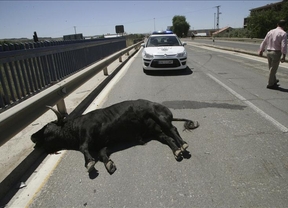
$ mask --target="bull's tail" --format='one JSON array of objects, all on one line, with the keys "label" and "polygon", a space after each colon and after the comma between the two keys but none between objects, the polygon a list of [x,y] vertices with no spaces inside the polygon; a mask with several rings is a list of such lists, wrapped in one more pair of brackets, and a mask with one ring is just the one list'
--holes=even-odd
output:
[{"label": "bull's tail", "polygon": [[184,131],[186,130],[190,130],[188,131],[195,129],[199,127],[199,125],[198,121],[193,121],[188,119],[180,118],[173,118],[172,121],[182,121],[186,122],[184,124]]}]

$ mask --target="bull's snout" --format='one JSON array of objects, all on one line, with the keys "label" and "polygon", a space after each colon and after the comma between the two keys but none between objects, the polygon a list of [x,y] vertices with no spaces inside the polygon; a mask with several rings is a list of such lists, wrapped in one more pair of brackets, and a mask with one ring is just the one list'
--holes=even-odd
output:
[{"label": "bull's snout", "polygon": [[43,144],[41,141],[40,143],[37,137],[33,137],[33,135],[31,136],[31,140],[34,144],[35,142],[34,149],[36,148],[40,148],[44,145]]},{"label": "bull's snout", "polygon": [[31,140],[34,144],[35,143],[37,142],[37,138],[35,136],[34,138],[32,134],[31,139]]},{"label": "bull's snout", "polygon": [[34,143],[35,143],[34,149],[36,146],[39,147],[43,145],[43,141],[42,143],[40,139],[39,141],[39,138],[32,135],[31,137],[31,141]]}]

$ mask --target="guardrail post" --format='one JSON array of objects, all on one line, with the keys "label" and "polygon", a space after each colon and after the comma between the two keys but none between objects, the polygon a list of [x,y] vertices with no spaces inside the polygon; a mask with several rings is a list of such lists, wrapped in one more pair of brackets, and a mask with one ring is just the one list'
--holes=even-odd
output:
[{"label": "guardrail post", "polygon": [[122,56],[119,57],[119,62],[122,62]]},{"label": "guardrail post", "polygon": [[110,75],[108,73],[108,68],[106,66],[103,70],[105,76],[106,76]]}]

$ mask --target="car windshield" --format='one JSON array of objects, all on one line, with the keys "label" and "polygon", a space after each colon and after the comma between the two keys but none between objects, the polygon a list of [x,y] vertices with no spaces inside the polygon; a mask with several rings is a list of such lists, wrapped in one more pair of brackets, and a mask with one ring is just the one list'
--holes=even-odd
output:
[{"label": "car windshield", "polygon": [[178,37],[172,36],[156,36],[154,37],[150,37],[147,44],[147,47],[151,47],[168,46],[180,46],[181,44],[177,38]]}]

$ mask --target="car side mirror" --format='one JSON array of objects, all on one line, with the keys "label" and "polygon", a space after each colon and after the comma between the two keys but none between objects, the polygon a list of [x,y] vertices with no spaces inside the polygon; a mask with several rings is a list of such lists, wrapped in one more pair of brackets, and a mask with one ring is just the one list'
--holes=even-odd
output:
[{"label": "car side mirror", "polygon": [[183,47],[184,46],[188,44],[185,42],[182,43]]},{"label": "car side mirror", "polygon": [[145,43],[143,43],[140,45],[144,48],[145,47]]}]

